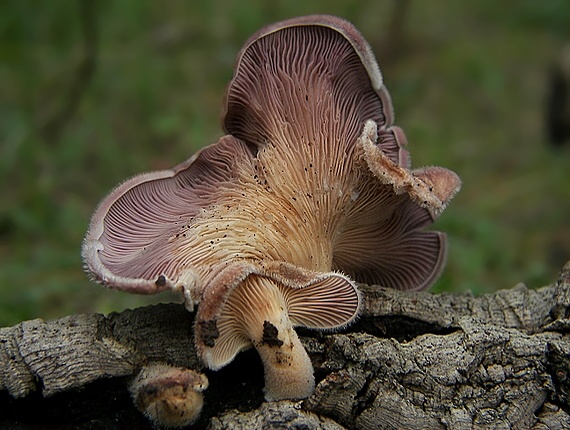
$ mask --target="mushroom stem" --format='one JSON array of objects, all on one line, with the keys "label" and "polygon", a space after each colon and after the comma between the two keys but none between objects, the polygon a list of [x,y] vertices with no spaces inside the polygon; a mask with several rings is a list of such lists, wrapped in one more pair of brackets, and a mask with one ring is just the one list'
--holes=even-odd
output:
[{"label": "mushroom stem", "polygon": [[[241,320],[242,329],[250,340],[260,355],[264,365],[265,381],[265,397],[269,401],[306,398],[312,394],[315,384],[312,364],[294,329],[288,314],[288,305],[281,286],[272,280],[261,276],[251,275],[233,291],[228,300],[224,314],[236,321]],[[223,315],[220,320],[220,326],[224,326]]]},{"label": "mushroom stem", "polygon": [[[315,384],[312,364],[308,355],[292,326],[288,328],[282,327],[278,329],[270,321],[264,321],[264,334],[260,343],[254,343],[264,365],[264,372],[266,385],[264,391],[266,400],[271,401],[286,399],[296,399],[307,398],[313,393]],[[279,337],[273,337],[277,332],[281,333]]]}]

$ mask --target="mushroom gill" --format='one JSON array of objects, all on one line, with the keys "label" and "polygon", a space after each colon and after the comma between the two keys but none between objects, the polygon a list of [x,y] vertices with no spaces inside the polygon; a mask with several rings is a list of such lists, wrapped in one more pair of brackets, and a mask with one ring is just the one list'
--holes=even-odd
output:
[{"label": "mushroom gill", "polygon": [[[149,294],[168,289],[183,291],[188,309],[199,303],[195,327],[197,348],[205,364],[215,369],[227,364],[242,349],[254,346],[263,358],[266,377],[266,396],[271,399],[310,396],[314,382],[309,359],[294,330],[295,325],[323,329],[343,327],[357,317],[361,301],[355,282],[365,282],[405,290],[420,290],[432,284],[443,270],[446,254],[446,236],[429,228],[461,186],[458,176],[442,167],[428,167],[412,170],[404,132],[394,124],[391,100],[374,57],[366,41],[350,23],[335,17],[316,15],[276,23],[254,34],[241,49],[225,98],[223,125],[227,135],[171,170],[143,174],[126,181],[109,194],[96,209],[83,245],[84,264],[95,280],[111,287],[131,292]],[[287,379],[287,392],[278,387]]]}]

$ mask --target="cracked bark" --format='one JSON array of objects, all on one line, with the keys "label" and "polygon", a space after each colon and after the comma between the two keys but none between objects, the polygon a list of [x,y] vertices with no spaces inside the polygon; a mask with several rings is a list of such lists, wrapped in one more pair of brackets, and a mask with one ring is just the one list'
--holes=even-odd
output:
[{"label": "cracked bark", "polygon": [[[340,333],[320,333],[298,330],[315,367],[317,386],[314,395],[302,402],[263,402],[263,372],[261,363],[254,350],[242,353],[232,364],[217,372],[205,371],[210,381],[201,418],[192,428],[227,429],[251,428],[360,429],[425,428],[437,429],[492,428],[570,428],[570,262],[564,268],[556,284],[536,290],[530,290],[522,286],[479,297],[451,294],[408,293],[362,285],[366,300],[363,315],[357,323]],[[182,305],[164,304],[108,315],[75,315],[51,322],[33,320],[0,330],[0,428],[37,429],[57,427],[63,429],[87,429],[152,428],[133,405],[125,386],[139,368],[147,363],[162,362],[204,371],[195,355],[192,336],[193,315],[185,311]]]}]

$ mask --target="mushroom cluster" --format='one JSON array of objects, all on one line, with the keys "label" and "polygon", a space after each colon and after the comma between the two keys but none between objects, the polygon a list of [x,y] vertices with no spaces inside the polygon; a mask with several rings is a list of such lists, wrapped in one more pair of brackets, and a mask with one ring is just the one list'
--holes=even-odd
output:
[{"label": "mushroom cluster", "polygon": [[205,366],[216,370],[226,365],[242,350],[254,346],[264,362],[267,400],[304,398],[312,394],[315,384],[311,362],[294,329],[298,326],[328,330],[347,326],[358,316],[362,300],[356,283],[360,282],[405,290],[421,290],[432,284],[442,271],[446,256],[446,235],[428,229],[460,187],[458,175],[441,167],[429,167],[411,170],[404,131],[393,125],[392,103],[371,49],[360,33],[349,23],[337,17],[318,15],[296,18],[271,25],[252,35],[240,52],[224,100],[223,127],[227,135],[172,169],[138,175],[121,184],[100,203],[92,218],[82,251],[87,269],[95,280],[109,287],[135,293],[152,294],[168,289],[183,292],[188,310],[199,304],[195,320],[195,343]]}]

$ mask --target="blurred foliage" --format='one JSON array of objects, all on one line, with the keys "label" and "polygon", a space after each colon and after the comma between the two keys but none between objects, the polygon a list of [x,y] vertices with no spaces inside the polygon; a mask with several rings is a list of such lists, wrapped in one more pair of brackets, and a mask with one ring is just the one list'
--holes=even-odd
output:
[{"label": "blurred foliage", "polygon": [[533,288],[552,282],[570,253],[570,148],[552,150],[543,133],[543,109],[549,66],[570,34],[570,3],[565,0],[538,2],[533,0],[458,2],[453,0],[411,1],[393,26],[395,0],[356,2],[352,0],[299,2],[254,0],[190,2],[32,0],[13,0],[0,3],[0,230],[0,326],[36,317],[52,318],[83,311],[108,312],[157,300],[108,291],[89,282],[82,270],[80,247],[90,216],[100,199],[117,184],[134,173],[173,166],[221,135],[219,117],[225,85],[230,78],[235,55],[248,35],[270,22],[308,13],[329,13],[348,18],[365,34],[375,51],[394,102],[398,124],[406,130],[415,166],[437,164],[454,170],[463,178],[463,189],[435,226],[448,233],[450,240],[448,267],[434,290],[486,292],[509,287],[520,281]]}]

